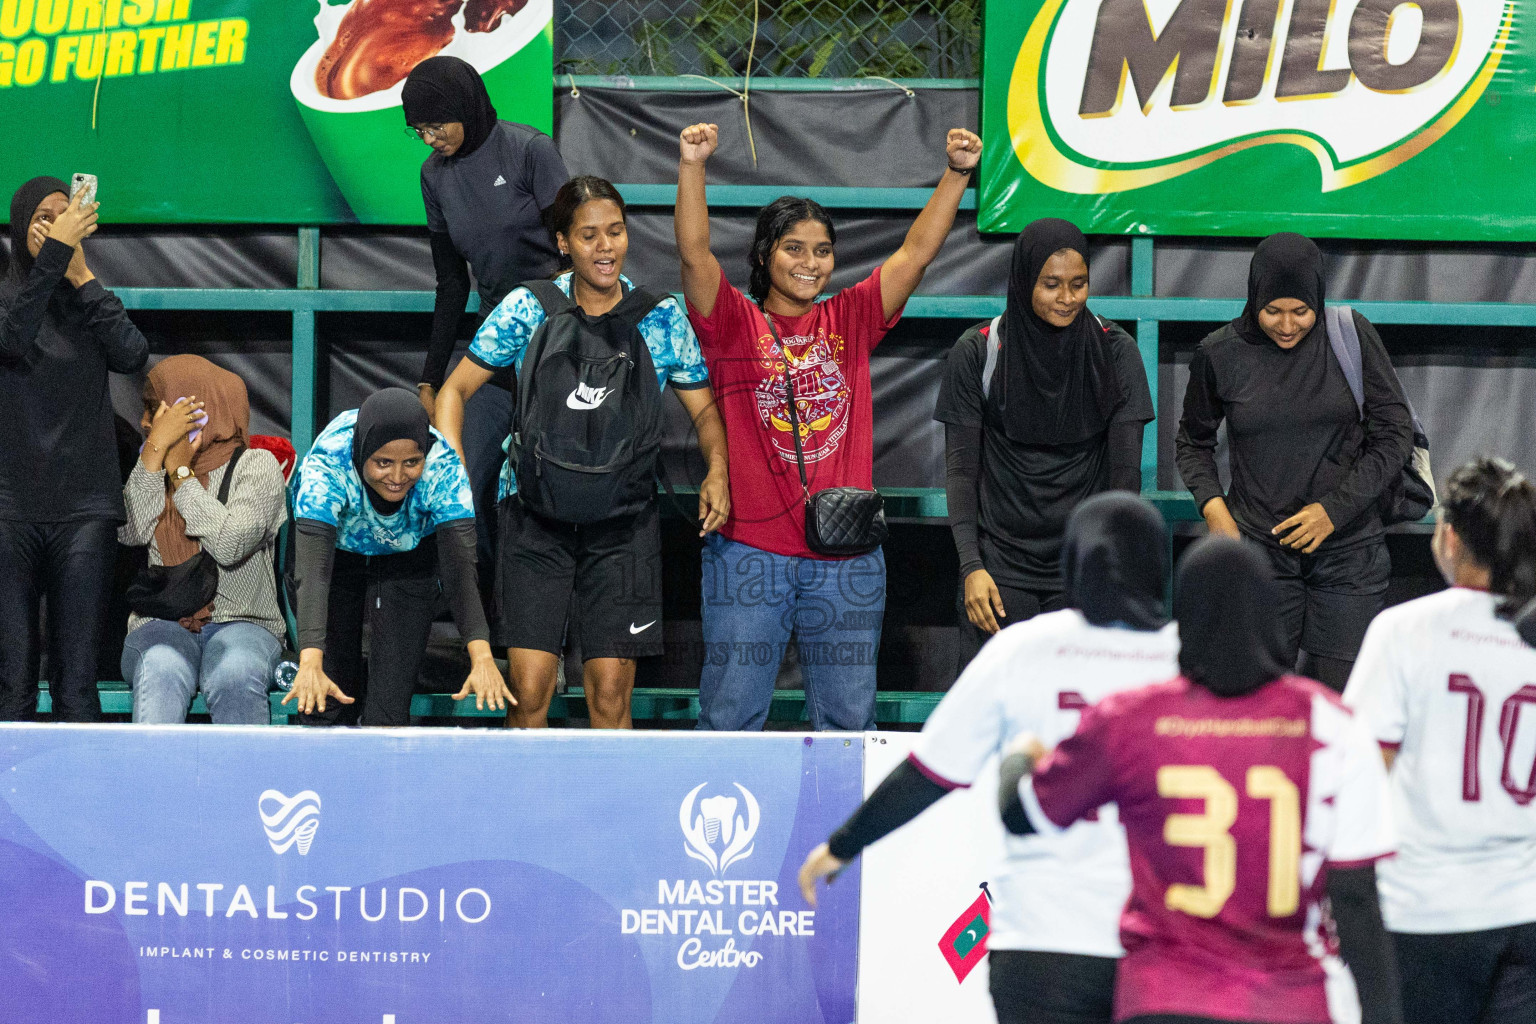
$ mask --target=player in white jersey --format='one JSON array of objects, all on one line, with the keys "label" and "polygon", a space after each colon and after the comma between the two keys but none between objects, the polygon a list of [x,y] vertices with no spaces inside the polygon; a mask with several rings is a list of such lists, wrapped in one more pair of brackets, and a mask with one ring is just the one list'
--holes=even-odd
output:
[{"label": "player in white jersey", "polygon": [[1387,755],[1400,844],[1397,858],[1381,864],[1378,874],[1385,922],[1395,934],[1407,1024],[1530,1024],[1536,1020],[1536,649],[1522,643],[1510,617],[1536,595],[1536,488],[1503,460],[1479,458],[1456,470],[1445,489],[1433,542],[1434,559],[1452,588],[1384,611],[1370,626],[1344,698],[1364,718]]},{"label": "player in white jersey", "polygon": [[[1068,521],[1063,550],[1064,585],[1070,607],[1005,628],[985,645],[927,721],[913,755],[889,775],[841,829],[810,854],[800,872],[801,889],[813,904],[816,881],[841,868],[865,847],[910,820],[952,789],[970,786],[987,760],[1023,731],[1055,743],[1074,732],[1082,711],[1107,695],[1172,677],[1177,671],[1178,636],[1166,619],[1166,527],[1152,506],[1126,493],[1105,493],[1085,501]],[[990,886],[993,897],[989,937],[991,990],[1000,1024],[1094,1024],[1111,1020],[1116,962],[1122,954],[1117,925],[1131,885],[1124,835],[1111,807],[1054,837],[1008,838],[1005,861]]]}]

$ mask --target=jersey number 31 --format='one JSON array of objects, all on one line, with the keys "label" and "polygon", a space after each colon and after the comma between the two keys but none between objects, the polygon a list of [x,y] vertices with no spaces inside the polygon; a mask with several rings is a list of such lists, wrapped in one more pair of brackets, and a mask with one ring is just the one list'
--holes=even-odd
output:
[{"label": "jersey number 31", "polygon": [[[1170,884],[1165,895],[1165,907],[1205,919],[1217,917],[1235,890],[1237,873],[1236,840],[1230,831],[1237,820],[1239,803],[1237,790],[1212,766],[1163,766],[1157,773],[1158,795],[1166,799],[1203,799],[1204,811],[1200,814],[1171,813],[1165,821],[1164,839],[1170,846],[1204,848],[1203,885]],[[1271,917],[1283,918],[1295,914],[1299,905],[1299,863],[1301,844],[1300,796],[1298,787],[1276,766],[1251,766],[1246,775],[1247,796],[1270,803],[1267,911]]]}]

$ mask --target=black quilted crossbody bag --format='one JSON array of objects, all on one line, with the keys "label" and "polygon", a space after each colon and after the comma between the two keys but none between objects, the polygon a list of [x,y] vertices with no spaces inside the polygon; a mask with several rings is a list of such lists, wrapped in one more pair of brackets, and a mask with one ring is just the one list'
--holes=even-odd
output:
[{"label": "black quilted crossbody bag", "polygon": [[773,319],[765,310],[764,316],[785,363],[786,400],[805,507],[805,535],[808,548],[818,554],[836,557],[858,556],[872,552],[882,545],[889,533],[883,510],[883,499],[877,491],[853,487],[836,487],[810,492],[802,446],[796,399],[789,370],[790,360]]},{"label": "black quilted crossbody bag", "polygon": [[[200,548],[190,559],[173,566],[143,566],[124,593],[131,611],[141,616],[175,621],[193,616],[216,599],[221,570],[212,555]],[[242,446],[235,449],[229,460],[217,494],[217,501],[226,505],[236,465],[247,448]]]}]

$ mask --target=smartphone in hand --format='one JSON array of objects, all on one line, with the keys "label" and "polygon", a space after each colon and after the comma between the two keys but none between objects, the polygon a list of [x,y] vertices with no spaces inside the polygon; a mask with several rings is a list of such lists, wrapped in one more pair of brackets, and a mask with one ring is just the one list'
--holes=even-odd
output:
[{"label": "smartphone in hand", "polygon": [[78,194],[82,203],[92,203],[96,201],[98,183],[97,175],[77,172],[72,175],[70,191],[70,198],[72,202]]}]

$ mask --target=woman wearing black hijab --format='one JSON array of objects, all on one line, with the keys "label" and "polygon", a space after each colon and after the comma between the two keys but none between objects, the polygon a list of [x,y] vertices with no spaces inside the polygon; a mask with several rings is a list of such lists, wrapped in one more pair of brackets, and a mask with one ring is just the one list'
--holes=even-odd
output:
[{"label": "woman wearing black hijab", "polygon": [[[489,314],[511,290],[524,281],[552,276],[560,260],[544,218],[558,190],[569,176],[553,140],[531,126],[499,120],[484,83],[471,64],[453,56],[436,56],[417,64],[404,83],[401,100],[408,129],[434,150],[421,169],[421,186],[437,283],[431,339],[417,390],[423,406],[432,417],[436,396],[444,381],[468,298],[471,267],[478,285],[481,318]],[[492,379],[500,387],[482,388],[466,407],[463,443],[477,511],[477,549],[483,572],[494,566],[497,482],[504,455],[501,446],[510,431],[512,406],[510,373]],[[488,575],[480,589],[488,595]]]},{"label": "woman wearing black hijab", "polygon": [[[1402,1024],[1402,1011],[1392,941],[1382,923],[1374,864],[1394,850],[1386,775],[1374,739],[1337,699],[1313,681],[1286,674],[1273,612],[1278,593],[1266,559],[1257,547],[1218,535],[1192,545],[1176,573],[1174,607],[1180,638],[1179,677],[1110,696],[1084,712],[1076,730],[1047,755],[1040,736],[1021,736],[1000,762],[999,806],[1005,826],[1013,835],[1049,837],[1113,802],[1125,832],[1133,883],[1120,920],[1125,953],[1115,979],[1115,1020],[1128,1024],[1320,1024],[1352,1016],[1330,989],[1315,934],[1326,895],[1340,954],[1353,974],[1363,1024]],[[1049,905],[1052,893],[1042,887],[1021,897]]]},{"label": "woman wearing black hijab", "polygon": [[142,368],[148,357],[148,342],[128,318],[120,301],[100,285],[86,263],[81,242],[97,229],[97,204],[69,200],[63,180],[39,176],[19,187],[10,203],[10,265],[0,284],[0,404],[13,424],[0,465],[0,664],[0,720],[28,719],[35,714],[39,675],[39,604],[47,593],[50,647],[56,658],[52,697],[57,715],[66,720],[91,720],[101,713],[96,689],[98,641],[105,614],[116,549],[116,527],[126,519],[107,372],[132,373]]},{"label": "woman wearing black hijab", "polygon": [[[342,413],[320,433],[299,469],[294,499],[299,669],[288,697],[307,724],[409,725],[410,706],[439,596],[446,597],[467,648],[472,668],[456,700],[474,694],[477,706],[501,709],[512,697],[492,657],[484,612],[475,589],[473,511],[468,479],[456,452],[430,424],[419,402],[407,389],[388,388],[369,396],[360,409]],[[364,681],[362,646],[365,619],[370,633],[368,668]]]},{"label": "woman wearing black hijab", "polygon": [[[799,876],[803,894],[814,906],[816,882],[956,788],[973,785],[989,762],[1019,733],[1029,733],[1050,744],[1064,739],[1074,730],[1084,709],[1116,694],[1176,675],[1178,639],[1166,616],[1167,529],[1159,513],[1143,500],[1126,493],[1105,493],[1086,499],[1069,518],[1061,556],[1068,608],[1007,629],[986,645],[927,721],[914,750],[831,838],[807,857]],[[1123,831],[1110,814],[1060,834],[1009,842],[1003,862],[991,877],[991,989],[999,1024],[1110,1024],[1121,912],[1131,884]]]},{"label": "woman wearing black hijab", "polygon": [[960,667],[967,665],[989,636],[1005,626],[1061,606],[1060,549],[1069,514],[1088,496],[1111,489],[1139,492],[1143,430],[1155,413],[1136,341],[1117,326],[1086,310],[1089,282],[1086,238],[1066,220],[1043,219],[1030,224],[1015,241],[1004,315],[962,334],[947,360],[934,418],[946,424],[946,485],[950,522],[960,560]]},{"label": "woman wearing black hijab", "polygon": [[[1362,345],[1364,419],[1326,336],[1323,257],[1312,240],[1283,232],[1265,239],[1256,249],[1250,267],[1247,304],[1241,317],[1205,338],[1193,357],[1176,446],[1178,467],[1212,533],[1252,540],[1264,549],[1279,587],[1279,612],[1287,668],[1303,653],[1301,671],[1341,691],[1371,619],[1381,608],[1391,572],[1379,502],[1401,472],[1412,446],[1412,419],[1399,382],[1376,329],[1356,311],[1352,316]],[[1216,456],[1218,427],[1228,423],[1232,485],[1223,491]]]}]

